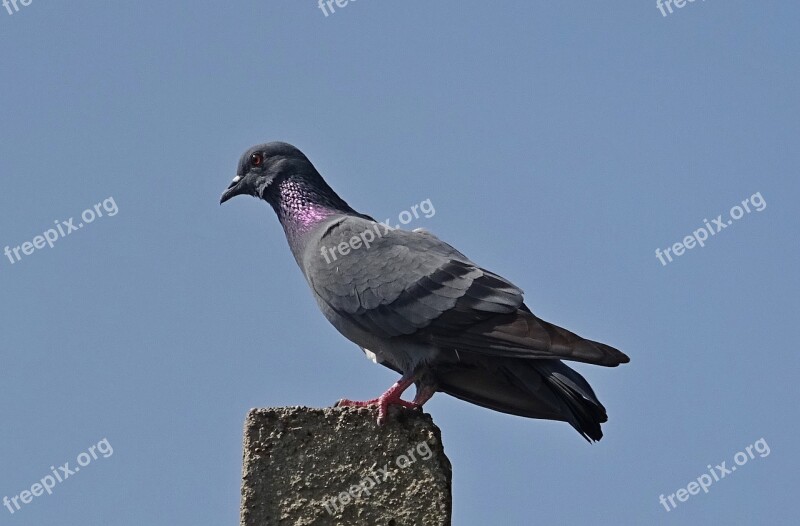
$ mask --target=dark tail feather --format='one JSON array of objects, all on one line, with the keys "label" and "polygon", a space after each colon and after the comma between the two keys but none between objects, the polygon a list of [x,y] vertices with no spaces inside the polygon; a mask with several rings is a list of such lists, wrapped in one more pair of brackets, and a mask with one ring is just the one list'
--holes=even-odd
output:
[{"label": "dark tail feather", "polygon": [[566,404],[573,418],[567,421],[589,441],[599,441],[603,435],[600,424],[608,421],[606,411],[585,379],[575,371],[560,362],[538,363],[537,368],[551,387]]},{"label": "dark tail feather", "polygon": [[490,363],[466,363],[462,361],[456,366],[437,368],[438,390],[472,403],[498,411],[525,417],[564,421],[570,424],[588,441],[599,441],[603,435],[600,425],[607,421],[606,411],[587,382],[581,375],[558,360],[494,359]]}]

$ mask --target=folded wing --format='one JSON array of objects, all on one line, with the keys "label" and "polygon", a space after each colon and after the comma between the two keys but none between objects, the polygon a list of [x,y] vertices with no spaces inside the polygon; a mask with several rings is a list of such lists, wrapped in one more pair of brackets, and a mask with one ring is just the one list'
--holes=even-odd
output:
[{"label": "folded wing", "polygon": [[[523,291],[502,277],[478,266],[452,247],[429,233],[390,230],[365,218],[348,216],[335,219],[322,229],[316,244],[312,242],[303,260],[309,282],[321,301],[365,330],[383,337],[412,337],[435,344],[441,348],[501,357],[541,359],[560,358],[610,366],[628,362],[627,356],[610,346],[584,339],[571,332],[537,318],[523,303]],[[350,249],[343,256],[340,251],[335,259],[322,257],[320,247],[338,247],[343,243]]]}]

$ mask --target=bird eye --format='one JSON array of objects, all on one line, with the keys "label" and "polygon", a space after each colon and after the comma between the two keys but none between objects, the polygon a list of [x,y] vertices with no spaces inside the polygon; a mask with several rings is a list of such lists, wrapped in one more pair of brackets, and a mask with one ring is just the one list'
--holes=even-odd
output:
[{"label": "bird eye", "polygon": [[251,165],[255,167],[260,167],[263,163],[263,155],[260,153],[256,152],[256,153],[251,154],[250,159]]}]

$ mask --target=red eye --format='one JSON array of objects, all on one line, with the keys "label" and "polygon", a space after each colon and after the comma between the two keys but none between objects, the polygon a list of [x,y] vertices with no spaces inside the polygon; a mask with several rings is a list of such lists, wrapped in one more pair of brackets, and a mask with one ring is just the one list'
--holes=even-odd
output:
[{"label": "red eye", "polygon": [[257,152],[250,155],[250,161],[252,166],[257,167],[261,166],[263,162],[263,156],[262,154]]}]

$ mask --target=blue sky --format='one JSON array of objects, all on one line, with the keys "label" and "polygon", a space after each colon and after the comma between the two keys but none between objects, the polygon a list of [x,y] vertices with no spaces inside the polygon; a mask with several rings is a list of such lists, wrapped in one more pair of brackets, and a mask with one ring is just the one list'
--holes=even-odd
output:
[{"label": "blue sky", "polygon": [[[654,2],[387,2],[360,0],[326,17],[313,0],[168,3],[33,2],[11,15],[0,8],[0,176],[0,249],[20,246],[18,261],[0,254],[0,403],[0,497],[16,495],[83,452],[114,449],[13,514],[0,507],[0,524],[235,524],[238,519],[242,422],[250,407],[332,404],[337,398],[372,398],[396,380],[394,372],[372,364],[320,315],[268,205],[245,197],[217,206],[242,151],[256,143],[280,139],[300,146],[336,190],[356,209],[384,219],[430,198],[437,213],[407,226],[428,228],[481,264],[518,284],[538,316],[626,351],[632,363],[613,370],[577,364],[609,411],[604,440],[590,446],[566,424],[509,417],[438,394],[426,407],[442,430],[446,451],[454,466],[454,524],[616,524],[792,524],[797,515],[790,505],[800,481],[796,415],[798,352],[791,342],[797,324],[800,91],[796,3],[695,1],[663,17]],[[677,491],[762,438],[770,449],[667,513],[658,498]],[[655,256],[758,192],[766,203],[665,266]],[[69,234],[63,224],[88,209],[104,214]],[[50,247],[35,238],[60,225],[66,231]]]}]

